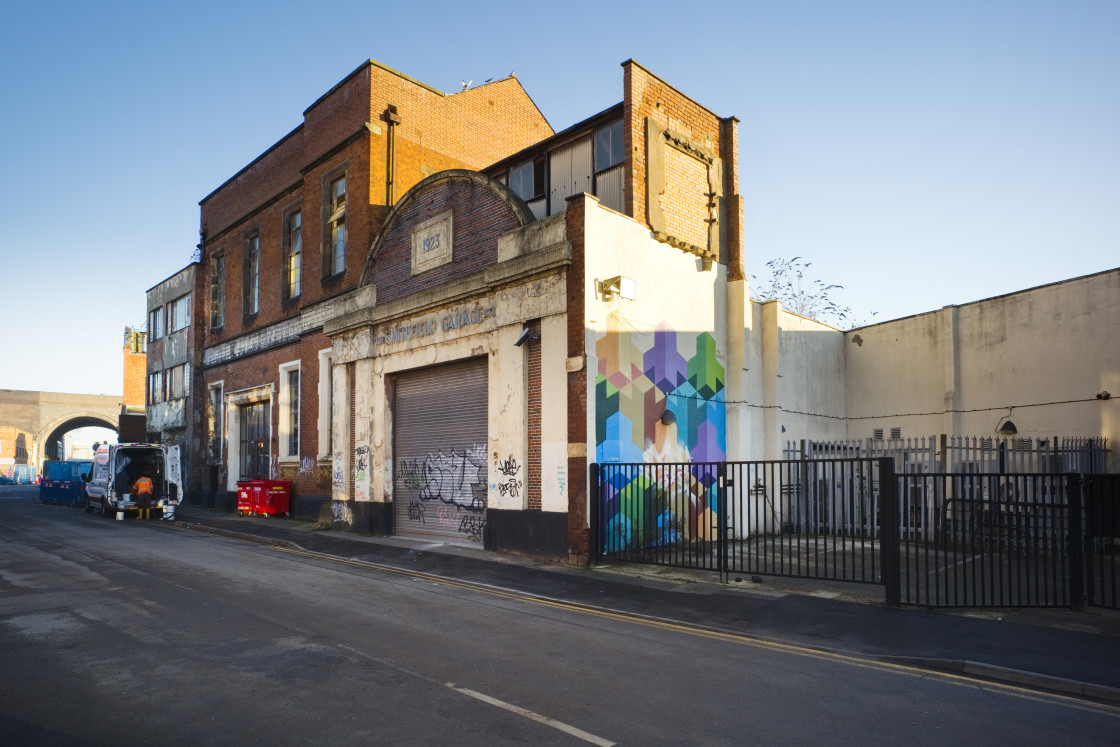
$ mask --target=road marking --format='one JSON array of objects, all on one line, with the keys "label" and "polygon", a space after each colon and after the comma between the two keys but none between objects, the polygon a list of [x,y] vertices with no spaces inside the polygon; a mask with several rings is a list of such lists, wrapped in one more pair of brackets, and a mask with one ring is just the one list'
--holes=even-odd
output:
[{"label": "road marking", "polygon": [[546,725],[600,747],[613,747],[615,743],[564,723],[497,699],[467,688],[458,687],[451,683],[445,683],[446,687],[459,693],[522,716],[533,721]]},{"label": "road marking", "polygon": [[694,624],[687,624],[657,617],[568,602],[526,592],[514,591],[478,582],[464,581],[368,561],[355,561],[305,550],[271,547],[281,552],[381,571],[392,574],[429,580],[445,586],[478,592],[513,600],[532,603],[613,620],[637,624],[799,656],[849,665],[865,669],[888,671],[911,677],[946,680],[961,685],[993,690],[1030,701],[1044,703],[1058,703],[1078,710],[1120,717],[1120,708],[1110,704],[1098,703],[1071,696],[965,675],[956,674],[850,654],[839,653],[793,644],[772,641],[746,634],[725,631]]},{"label": "road marking", "polygon": [[394,670],[433,684],[440,684],[460,694],[466,695],[491,705],[508,711],[542,724],[559,730],[600,747],[613,747],[615,743],[556,720],[467,688],[461,688],[450,682],[439,683],[436,679],[394,661],[379,657],[345,644],[338,644],[340,648]]}]

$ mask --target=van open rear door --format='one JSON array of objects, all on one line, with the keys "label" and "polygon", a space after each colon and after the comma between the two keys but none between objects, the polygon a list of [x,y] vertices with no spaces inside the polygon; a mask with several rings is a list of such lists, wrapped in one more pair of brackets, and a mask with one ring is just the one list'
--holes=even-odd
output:
[{"label": "van open rear door", "polygon": [[[180,447],[178,444],[167,447],[167,473],[169,503],[180,504],[183,499],[183,490],[181,470]],[[171,488],[172,484],[176,487]]]}]

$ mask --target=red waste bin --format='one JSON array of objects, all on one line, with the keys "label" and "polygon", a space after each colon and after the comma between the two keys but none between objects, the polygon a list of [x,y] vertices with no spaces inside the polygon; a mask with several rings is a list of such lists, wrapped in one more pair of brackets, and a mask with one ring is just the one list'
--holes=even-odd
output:
[{"label": "red waste bin", "polygon": [[275,515],[288,514],[290,510],[291,481],[260,481],[255,481],[254,486],[260,485],[254,492],[252,509],[254,513],[261,515]]},{"label": "red waste bin", "polygon": [[239,481],[237,484],[237,512],[242,515],[248,515],[252,510],[252,489],[253,481]]}]

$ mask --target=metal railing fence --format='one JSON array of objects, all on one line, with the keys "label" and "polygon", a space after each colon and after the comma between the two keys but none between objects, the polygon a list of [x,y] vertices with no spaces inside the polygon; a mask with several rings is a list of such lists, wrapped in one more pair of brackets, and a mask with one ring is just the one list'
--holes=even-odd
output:
[{"label": "metal railing fence", "polygon": [[894,457],[715,463],[651,464],[608,463],[590,465],[592,558],[596,564],[612,560],[718,571],[724,581],[731,573],[786,576],[884,585],[887,603],[934,607],[1042,607],[1090,605],[1120,609],[1120,475],[1082,475],[1070,473],[896,472]]},{"label": "metal railing fence", "polygon": [[943,434],[939,436],[829,440],[786,441],[785,459],[870,458],[891,457],[896,473],[945,473],[966,472],[989,473],[1098,473],[1103,472],[1108,439],[1097,437],[1004,438],[989,436],[963,436]]}]

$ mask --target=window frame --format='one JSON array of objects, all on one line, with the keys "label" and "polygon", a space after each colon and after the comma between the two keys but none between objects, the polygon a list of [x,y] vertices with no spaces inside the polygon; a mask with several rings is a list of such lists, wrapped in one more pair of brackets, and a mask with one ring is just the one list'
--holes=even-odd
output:
[{"label": "window frame", "polygon": [[[596,128],[594,135],[593,148],[593,170],[596,175],[617,166],[625,161],[625,139],[624,119],[620,117]],[[600,162],[600,146],[602,133],[606,133],[608,138],[606,147],[608,158],[617,155],[617,159],[604,164]]]},{"label": "window frame", "polygon": [[224,327],[225,309],[225,254],[223,250],[211,256],[210,261],[210,330],[219,330]]},{"label": "window frame", "polygon": [[[548,187],[545,168],[546,160],[546,154],[537,154],[509,169],[507,181],[507,185],[511,191],[527,203],[544,197],[547,193]],[[530,169],[528,178],[531,180],[532,194],[528,195],[522,194],[523,184],[525,177],[522,173],[526,168]]]},{"label": "window frame", "polygon": [[[344,274],[346,270],[347,227],[346,214],[348,210],[348,191],[350,185],[348,179],[348,163],[343,163],[324,174],[322,182],[322,207],[321,274],[324,281]],[[335,187],[341,181],[343,186],[340,197],[335,195]]]},{"label": "window frame", "polygon": [[190,379],[190,363],[186,362],[166,369],[167,376],[165,377],[166,393],[166,401],[185,398],[189,395]]},{"label": "window frame", "polygon": [[[278,460],[285,462],[298,461],[300,453],[300,417],[302,376],[300,359],[281,364],[278,368],[279,390],[277,419],[278,417]],[[295,388],[292,387],[292,373],[296,376]]]},{"label": "window frame", "polygon": [[317,420],[318,432],[318,442],[317,457],[319,461],[332,459],[332,436],[333,422],[332,409],[333,381],[332,377],[333,361],[333,347],[318,351],[318,416]]},{"label": "window frame", "polygon": [[154,309],[149,311],[148,337],[149,341],[160,339],[164,336],[164,329],[163,318],[164,308],[162,305]]},{"label": "window frame", "polygon": [[[302,204],[297,204],[284,211],[282,218],[282,253],[283,259],[281,266],[282,300],[286,302],[300,298],[302,291],[302,250],[304,234],[302,215]],[[293,232],[293,221],[298,218],[299,223],[297,232]],[[296,239],[293,245],[292,233],[296,234]]]},{"label": "window frame", "polygon": [[[238,462],[238,474],[242,480],[267,479],[271,477],[270,453],[271,439],[271,402],[267,399],[239,405],[238,432],[239,445]],[[248,417],[251,412],[259,410],[259,414],[252,418]]]},{"label": "window frame", "polygon": [[148,404],[153,405],[158,404],[164,401],[163,370],[158,370],[149,373],[147,382],[148,392]]},{"label": "window frame", "polygon": [[191,294],[188,293],[175,299],[167,305],[167,316],[166,333],[170,334],[189,327],[191,323]]},{"label": "window frame", "polygon": [[260,238],[259,231],[255,229],[247,233],[243,240],[242,309],[243,318],[251,318],[256,316],[260,309]]},{"label": "window frame", "polygon": [[[223,458],[224,434],[225,423],[224,410],[225,406],[224,380],[209,384],[207,388],[207,426],[208,434],[206,455],[209,464],[220,464]],[[211,417],[211,407],[213,412]]]}]

